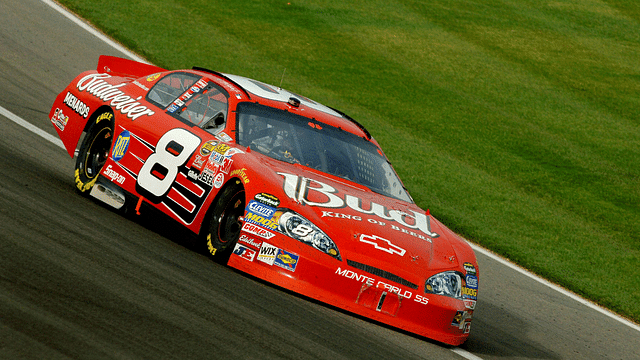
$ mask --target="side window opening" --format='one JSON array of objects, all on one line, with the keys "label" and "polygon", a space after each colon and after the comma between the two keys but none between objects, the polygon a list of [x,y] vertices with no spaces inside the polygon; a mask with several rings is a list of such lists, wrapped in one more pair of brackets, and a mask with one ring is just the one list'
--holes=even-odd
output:
[{"label": "side window opening", "polygon": [[193,95],[190,99],[185,102],[184,106],[177,110],[176,112],[179,117],[192,123],[211,133],[217,133],[223,128],[226,122],[228,105],[228,95],[224,90],[210,82],[206,87],[199,92]]},{"label": "side window opening", "polygon": [[173,116],[183,121],[197,126],[211,133],[215,134],[223,129],[226,122],[228,111],[228,93],[221,87],[194,74],[183,72],[176,72],[168,75],[156,83],[147,96],[147,100],[164,109]]},{"label": "side window opening", "polygon": [[147,95],[147,100],[164,109],[168,107],[175,100],[192,86],[199,80],[199,77],[193,74],[178,72],[176,73],[172,73],[166,76],[156,83]]}]

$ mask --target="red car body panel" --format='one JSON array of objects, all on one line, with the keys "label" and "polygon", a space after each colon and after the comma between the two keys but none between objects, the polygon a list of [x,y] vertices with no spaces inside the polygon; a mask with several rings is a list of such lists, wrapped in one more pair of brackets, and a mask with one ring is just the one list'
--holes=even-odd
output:
[{"label": "red car body panel", "polygon": [[[97,109],[109,108],[114,116],[113,147],[100,175],[133,196],[152,205],[195,233],[199,233],[207,211],[222,187],[230,181],[238,181],[244,187],[247,205],[246,218],[240,237],[227,265],[282,287],[373,320],[452,345],[459,345],[467,339],[477,295],[478,263],[469,245],[433,217],[414,204],[378,194],[361,185],[304,166],[279,161],[237,144],[235,110],[238,103],[250,101],[299,114],[317,122],[340,128],[378,145],[360,125],[332,110],[298,95],[304,101],[298,106],[286,102],[291,93],[247,79],[196,69],[179,71],[195,75],[214,83],[228,93],[228,115],[224,129],[215,135],[170,115],[170,107],[162,108],[147,99],[147,92],[159,81],[172,72],[150,65],[104,55],[99,61],[98,70],[81,73],[56,99],[50,113],[50,118],[71,157]],[[294,210],[326,233],[336,244],[341,256],[336,258],[275,230],[268,216],[258,216],[250,211],[263,205],[255,200],[266,197],[276,200],[275,206]],[[425,290],[427,278],[444,271],[456,271],[475,283],[461,288],[468,293],[467,300],[429,293]],[[166,161],[159,158],[167,151],[171,152],[171,140],[185,146],[176,151],[184,162],[175,173],[153,176],[152,163]],[[208,169],[208,186],[185,169]],[[217,163],[210,161],[214,155],[223,161]]]}]

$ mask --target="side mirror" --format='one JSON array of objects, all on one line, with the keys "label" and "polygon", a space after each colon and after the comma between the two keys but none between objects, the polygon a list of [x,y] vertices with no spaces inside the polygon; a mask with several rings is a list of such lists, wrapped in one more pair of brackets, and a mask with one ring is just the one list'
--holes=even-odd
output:
[{"label": "side mirror", "polygon": [[217,112],[212,118],[205,123],[202,127],[205,130],[215,129],[225,124],[225,122],[224,115],[222,111]]},{"label": "side mirror", "polygon": [[221,112],[214,117],[214,122],[216,127],[219,126],[223,125],[225,123],[224,114]]}]

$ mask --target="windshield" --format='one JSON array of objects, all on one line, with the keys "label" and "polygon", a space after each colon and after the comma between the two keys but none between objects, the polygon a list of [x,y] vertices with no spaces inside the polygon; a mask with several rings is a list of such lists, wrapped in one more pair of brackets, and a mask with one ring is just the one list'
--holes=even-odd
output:
[{"label": "windshield", "polygon": [[408,202],[412,201],[389,163],[376,146],[363,138],[331,126],[292,113],[257,104],[244,102],[237,105],[237,115],[238,143],[272,158],[290,163],[299,164],[352,181],[367,187],[377,193]]}]

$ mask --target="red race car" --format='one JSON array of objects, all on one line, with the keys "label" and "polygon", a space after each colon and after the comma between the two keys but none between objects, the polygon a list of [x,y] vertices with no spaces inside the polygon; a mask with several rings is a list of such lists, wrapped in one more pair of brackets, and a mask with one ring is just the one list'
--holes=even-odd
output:
[{"label": "red race car", "polygon": [[56,98],[49,116],[71,157],[76,155],[75,178],[77,189],[118,209],[138,210],[143,203],[153,206],[193,232],[207,254],[229,266],[301,294],[388,325],[455,346],[467,340],[477,297],[479,271],[475,256],[469,245],[428,213],[416,206],[376,141],[364,127],[345,114],[304,97],[255,80],[199,68],[171,71],[122,58],[101,56],[96,71],[81,72]]}]

